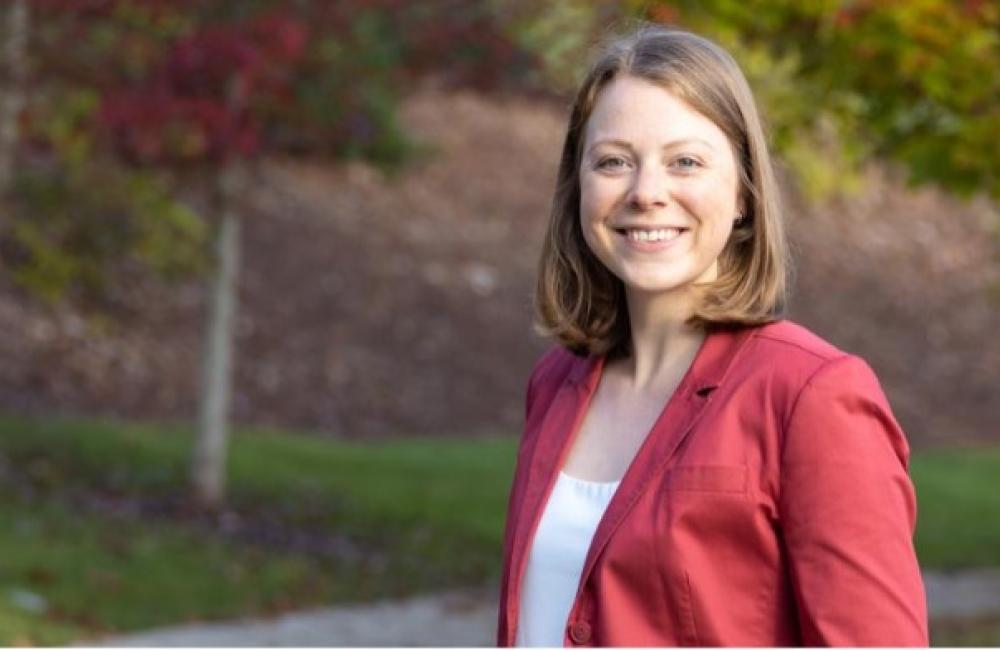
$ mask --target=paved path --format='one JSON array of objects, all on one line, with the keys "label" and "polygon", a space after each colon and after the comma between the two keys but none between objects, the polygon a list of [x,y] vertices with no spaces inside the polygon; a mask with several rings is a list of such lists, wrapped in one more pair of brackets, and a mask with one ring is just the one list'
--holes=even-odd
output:
[{"label": "paved path", "polygon": [[85,645],[178,647],[185,646],[233,647],[238,646],[495,646],[496,608],[495,589],[488,594],[482,590],[449,593],[419,597],[407,600],[355,606],[318,609],[291,614],[268,620],[255,620],[175,627],[132,635],[85,642]]},{"label": "paved path", "polygon": [[[400,601],[345,607],[318,609],[267,620],[256,620],[176,627],[127,636],[107,638],[99,643],[111,646],[204,646],[221,647],[244,646],[493,646],[496,620],[496,588],[426,596]],[[932,619],[1000,617],[1000,568],[981,571],[924,574]]]},{"label": "paved path", "polygon": [[927,592],[929,613],[932,619],[954,619],[1000,617],[1000,569],[945,573],[928,572],[923,575]]}]

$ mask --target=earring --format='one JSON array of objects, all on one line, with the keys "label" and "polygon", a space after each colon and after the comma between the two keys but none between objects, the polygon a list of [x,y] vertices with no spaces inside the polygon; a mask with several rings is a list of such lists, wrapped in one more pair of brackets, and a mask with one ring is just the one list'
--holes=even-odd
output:
[{"label": "earring", "polygon": [[739,213],[734,221],[734,226],[739,226],[743,224],[745,220],[745,214]]}]

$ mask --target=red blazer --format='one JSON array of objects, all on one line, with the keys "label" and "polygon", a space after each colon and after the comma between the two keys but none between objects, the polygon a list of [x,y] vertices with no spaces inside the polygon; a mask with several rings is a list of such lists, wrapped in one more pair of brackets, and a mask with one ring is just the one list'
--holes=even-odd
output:
[{"label": "red blazer", "polygon": [[[925,646],[928,642],[925,594],[912,542],[916,513],[914,489],[907,474],[908,446],[874,374],[863,360],[842,352],[796,324],[785,322],[710,334],[624,476],[594,535],[566,627],[564,645],[596,646],[765,645]],[[500,600],[498,642],[503,647],[514,643],[518,620],[520,588],[531,541],[549,493],[598,382],[604,358],[576,356],[557,347],[540,359],[529,380],[526,424],[509,501]]]}]

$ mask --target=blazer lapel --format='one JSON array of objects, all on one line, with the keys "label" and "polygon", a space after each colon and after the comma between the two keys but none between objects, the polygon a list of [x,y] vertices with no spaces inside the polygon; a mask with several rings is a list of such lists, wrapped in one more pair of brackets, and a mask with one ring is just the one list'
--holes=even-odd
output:
[{"label": "blazer lapel", "polygon": [[710,400],[710,394],[721,382],[728,368],[752,333],[752,327],[735,330],[722,330],[708,334],[691,366],[665,406],[643,444],[624,475],[597,528],[586,558],[581,576],[580,585],[585,584],[591,570],[612,535],[627,514],[655,477],[673,457],[674,453],[691,431]]},{"label": "blazer lapel", "polygon": [[510,592],[507,598],[507,622],[509,633],[513,634],[520,594],[521,585],[529,548],[545,505],[569,449],[569,443],[581,423],[596,388],[604,361],[603,357],[579,358],[555,395],[543,419],[532,448],[525,457],[529,462],[523,495],[515,508],[516,517],[509,577]]}]

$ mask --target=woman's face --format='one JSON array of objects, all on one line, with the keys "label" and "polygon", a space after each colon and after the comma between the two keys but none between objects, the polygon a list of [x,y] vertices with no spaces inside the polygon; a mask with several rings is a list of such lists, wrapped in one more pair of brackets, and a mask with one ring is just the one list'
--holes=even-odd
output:
[{"label": "woman's face", "polygon": [[717,278],[717,259],[729,238],[738,209],[736,163],[728,137],[710,120],[689,107],[664,88],[645,80],[626,75],[615,78],[602,90],[586,126],[580,172],[581,195],[580,214],[583,235],[594,255],[632,291],[667,292]]}]

